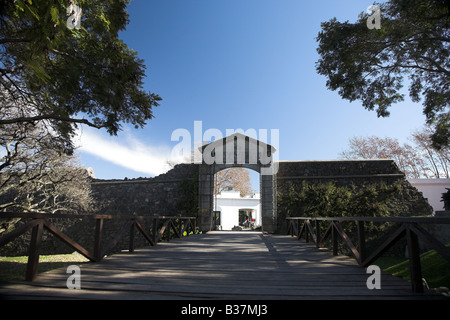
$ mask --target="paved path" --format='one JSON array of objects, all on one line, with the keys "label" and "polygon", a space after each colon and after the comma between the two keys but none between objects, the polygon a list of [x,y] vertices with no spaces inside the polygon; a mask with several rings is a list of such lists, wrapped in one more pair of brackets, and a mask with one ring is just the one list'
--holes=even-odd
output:
[{"label": "paved path", "polygon": [[318,250],[312,245],[306,244],[284,235],[267,235],[257,232],[211,232],[205,235],[197,235],[137,250],[133,253],[126,252],[110,256],[98,263],[89,263],[81,265],[81,290],[70,290],[65,286],[68,275],[65,269],[59,269],[40,274],[36,282],[30,283],[20,280],[0,287],[0,297],[8,299],[214,299],[260,299],[264,300],[315,299],[423,299],[432,297],[412,294],[409,282],[385,273],[381,275],[381,290],[369,290],[365,284],[369,275],[350,258],[341,256],[335,257],[328,251]]}]

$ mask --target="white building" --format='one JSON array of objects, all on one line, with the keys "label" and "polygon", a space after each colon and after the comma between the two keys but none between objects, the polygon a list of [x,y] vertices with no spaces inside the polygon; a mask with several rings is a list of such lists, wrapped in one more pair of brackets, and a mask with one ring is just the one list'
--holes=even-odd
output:
[{"label": "white building", "polygon": [[444,202],[440,200],[442,200],[442,194],[447,192],[446,188],[450,188],[450,179],[408,179],[411,185],[418,189],[428,201],[433,208],[435,212],[444,210]]},{"label": "white building", "polygon": [[262,225],[260,198],[260,193],[256,193],[251,196],[241,197],[239,191],[231,190],[223,191],[219,194],[214,196],[214,211],[219,212],[216,218],[216,228],[220,230],[232,230],[234,227],[239,226],[244,228],[251,225],[244,224],[246,220],[250,222],[253,228],[256,228]]}]

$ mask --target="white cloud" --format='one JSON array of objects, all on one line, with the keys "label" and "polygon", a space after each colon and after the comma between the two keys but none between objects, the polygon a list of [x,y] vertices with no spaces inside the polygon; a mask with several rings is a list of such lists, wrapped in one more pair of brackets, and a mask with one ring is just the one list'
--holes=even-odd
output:
[{"label": "white cloud", "polygon": [[104,160],[134,171],[150,175],[158,175],[167,172],[170,168],[167,162],[170,158],[171,150],[167,147],[156,147],[147,145],[132,136],[130,132],[126,131],[122,132],[124,139],[119,139],[118,137],[102,136],[101,132],[94,129],[84,127],[78,134],[74,141],[80,152],[85,152],[96,156]]}]

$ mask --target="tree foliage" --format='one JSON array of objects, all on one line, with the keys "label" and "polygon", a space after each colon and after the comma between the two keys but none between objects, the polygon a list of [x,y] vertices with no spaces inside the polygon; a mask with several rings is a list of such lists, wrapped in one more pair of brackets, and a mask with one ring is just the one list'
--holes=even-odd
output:
[{"label": "tree foliage", "polygon": [[[411,190],[407,182],[383,183],[368,182],[361,185],[350,184],[346,185],[339,185],[331,181],[320,183],[309,183],[304,181],[300,184],[293,184],[278,195],[278,209],[279,219],[283,217],[352,217],[356,216],[373,217],[408,216],[415,216],[430,215],[433,211],[431,206],[423,198],[418,200],[418,193]],[[384,241],[396,229],[389,229],[393,226],[388,223],[365,222],[366,244],[368,248],[374,249]],[[342,222],[349,237],[356,243],[357,237],[357,224],[348,222]],[[320,223],[320,235],[324,234],[329,223]],[[351,254],[342,242],[339,250]],[[400,250],[404,254],[404,246]]]},{"label": "tree foliage", "polygon": [[382,4],[378,4],[381,10],[381,29],[371,29],[367,27],[368,14],[363,12],[355,23],[337,21],[335,18],[321,24],[322,29],[317,38],[319,45],[317,50],[320,56],[316,66],[317,72],[327,77],[327,87],[332,90],[337,90],[341,97],[350,101],[360,100],[367,110],[376,110],[378,117],[389,116],[389,106],[404,100],[404,95],[401,90],[406,81],[409,85],[409,94],[414,103],[423,100],[424,112],[428,124],[434,126],[433,145],[437,149],[450,144],[450,0],[391,0]]},{"label": "tree foliage", "polygon": [[[0,209],[28,211],[88,211],[93,202],[90,196],[90,187],[88,173],[79,166],[72,154],[74,148],[72,138],[80,124],[106,130],[111,134],[117,134],[123,123],[130,123],[136,127],[142,127],[153,117],[152,108],[158,105],[159,96],[142,89],[145,76],[145,65],[135,52],[119,39],[119,32],[124,30],[129,21],[126,9],[129,0],[109,0],[101,1],[79,0],[16,0],[0,2],[0,203]],[[80,22],[74,29],[71,23],[76,12],[75,8],[81,8]]]},{"label": "tree foliage", "polygon": [[397,139],[387,137],[383,138],[374,136],[368,137],[354,137],[349,140],[349,149],[342,152],[340,156],[347,159],[378,159],[382,158],[394,160],[401,171],[403,171],[408,178],[450,178],[450,152],[449,147],[442,147],[441,150],[437,150],[432,147],[432,130],[427,127],[422,130],[417,130],[413,132],[411,138],[412,144],[405,143],[401,145]]},{"label": "tree foliage", "polygon": [[[35,123],[45,120],[55,133],[65,145],[65,151],[71,151],[73,147],[70,139],[79,123],[98,128],[104,128],[111,134],[117,134],[123,122],[130,123],[137,127],[143,127],[153,116],[152,107],[159,105],[160,96],[143,90],[143,82],[145,75],[145,64],[118,36],[119,31],[124,30],[129,21],[126,6],[129,0],[114,0],[96,1],[80,0],[76,1],[56,0],[18,0],[2,2],[0,17],[0,101],[8,101],[0,107],[7,112],[3,112],[0,125],[15,123]],[[66,13],[71,2],[82,8],[81,28],[68,29],[68,20],[73,12]]]},{"label": "tree foliage", "polygon": [[218,194],[222,191],[226,190],[230,188],[240,192],[241,197],[247,196],[252,194],[251,184],[249,172],[244,168],[236,167],[238,168],[231,168],[225,169],[220,171],[215,174],[214,189],[214,194]]},{"label": "tree foliage", "polygon": [[343,186],[339,186],[332,182],[313,184],[304,182],[300,185],[292,185],[278,197],[279,206],[284,208],[286,216],[330,217],[340,217],[363,216],[373,217],[380,216],[389,216],[410,215],[409,208],[403,207],[400,203],[402,200],[405,187],[399,183],[391,184],[387,184],[381,183],[377,184],[373,183],[360,186],[353,185]]},{"label": "tree foliage", "polygon": [[79,166],[74,156],[67,155],[52,147],[54,143],[54,136],[43,123],[36,124],[24,123],[15,123],[7,125],[0,126],[0,152],[1,156],[0,161],[0,210],[5,210],[61,212],[70,212],[74,213],[90,211],[93,201],[91,195],[90,182],[88,172]]}]

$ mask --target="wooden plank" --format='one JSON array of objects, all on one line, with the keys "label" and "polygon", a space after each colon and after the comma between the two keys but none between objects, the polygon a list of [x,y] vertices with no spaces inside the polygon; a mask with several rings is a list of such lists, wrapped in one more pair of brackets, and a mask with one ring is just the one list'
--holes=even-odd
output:
[{"label": "wooden plank", "polygon": [[416,224],[412,224],[408,227],[414,232],[423,240],[435,250],[445,259],[449,262],[450,262],[450,248],[447,248],[443,243],[439,241],[432,235],[422,227]]},{"label": "wooden plank", "polygon": [[129,252],[134,252],[135,248],[134,245],[135,227],[136,224],[133,220],[133,223],[131,223],[129,231]]},{"label": "wooden plank", "polygon": [[67,290],[66,285],[67,275],[64,269],[53,270],[39,275],[38,279],[32,283],[18,282],[0,286],[0,294],[5,294],[12,298],[29,298],[124,299],[257,299],[263,300],[278,299],[413,299],[420,297],[411,293],[409,282],[382,272],[382,290],[369,290],[366,285],[367,275],[364,268],[360,268],[354,260],[341,256],[334,257],[329,251],[318,250],[314,244],[304,244],[288,236],[266,235],[256,232],[212,232],[205,235],[198,235],[161,243],[157,246],[138,249],[132,254],[126,251],[112,255],[97,263],[89,263],[81,265],[81,290]]},{"label": "wooden plank", "polygon": [[358,242],[358,247],[360,255],[359,263],[361,266],[366,257],[366,252],[365,233],[365,226],[364,221],[356,221],[357,226]]},{"label": "wooden plank", "polygon": [[156,244],[151,237],[144,229],[141,224],[140,221],[136,220],[135,222],[136,226],[140,232],[144,237],[150,244],[150,245],[155,246]]},{"label": "wooden plank", "polygon": [[169,225],[171,222],[170,220],[166,220],[162,227],[161,228],[159,232],[158,234],[157,232],[157,236],[155,242],[156,243],[158,243],[160,240],[162,236],[166,230],[166,228],[170,229]]},{"label": "wooden plank", "polygon": [[340,236],[344,241],[348,248],[351,250],[355,257],[359,264],[360,262],[361,264],[361,256],[360,254],[354,245],[351,240],[345,232],[339,222],[334,222],[335,228],[338,233]]},{"label": "wooden plank", "polygon": [[1,247],[12,241],[16,238],[20,236],[34,227],[39,223],[39,219],[33,219],[24,225],[20,227],[15,229],[4,236],[0,239],[0,247]]},{"label": "wooden plank", "polygon": [[311,224],[310,220],[306,220],[306,224],[310,234],[311,234],[314,243],[317,244],[318,240],[316,235],[314,231],[314,229]]},{"label": "wooden plank", "polygon": [[94,249],[94,256],[97,261],[99,261],[103,258],[102,251],[102,245],[103,229],[103,225],[104,219],[97,219],[96,222],[95,236]]},{"label": "wooden plank", "polygon": [[377,250],[376,250],[367,258],[361,263],[361,266],[365,267],[369,265],[384,253],[402,237],[406,234],[406,229],[405,225],[401,225],[383,244],[379,246]]},{"label": "wooden plank", "polygon": [[32,232],[31,241],[29,249],[29,253],[26,274],[26,281],[32,281],[36,278],[38,269],[39,259],[39,255],[40,245],[43,233],[44,223],[42,219],[39,219],[38,223],[33,227]]},{"label": "wooden plank", "polygon": [[352,216],[350,217],[289,217],[285,219],[290,220],[307,220],[334,221],[340,221],[338,222],[347,221],[355,221],[378,222],[388,222],[407,223],[411,223],[442,224],[450,224],[450,217],[388,217],[364,217]]},{"label": "wooden plank", "polygon": [[58,238],[64,242],[88,259],[92,261],[96,261],[96,257],[94,256],[90,253],[83,247],[63,233],[58,229],[46,220],[44,225],[47,230],[48,230]]},{"label": "wooden plank", "polygon": [[106,254],[110,250],[117,244],[120,239],[125,233],[125,232],[129,230],[130,226],[135,222],[132,220],[131,220],[127,222],[122,228],[114,237],[105,247],[101,254],[100,258],[102,259]]},{"label": "wooden plank", "polygon": [[410,272],[412,291],[416,293],[423,293],[424,289],[422,279],[422,275],[420,257],[418,239],[417,235],[408,227],[406,230],[406,234],[408,246],[408,251],[410,266]]},{"label": "wooden plank", "polygon": [[319,248],[329,236],[332,233],[333,223],[330,223],[324,234],[320,239],[319,244]]}]

